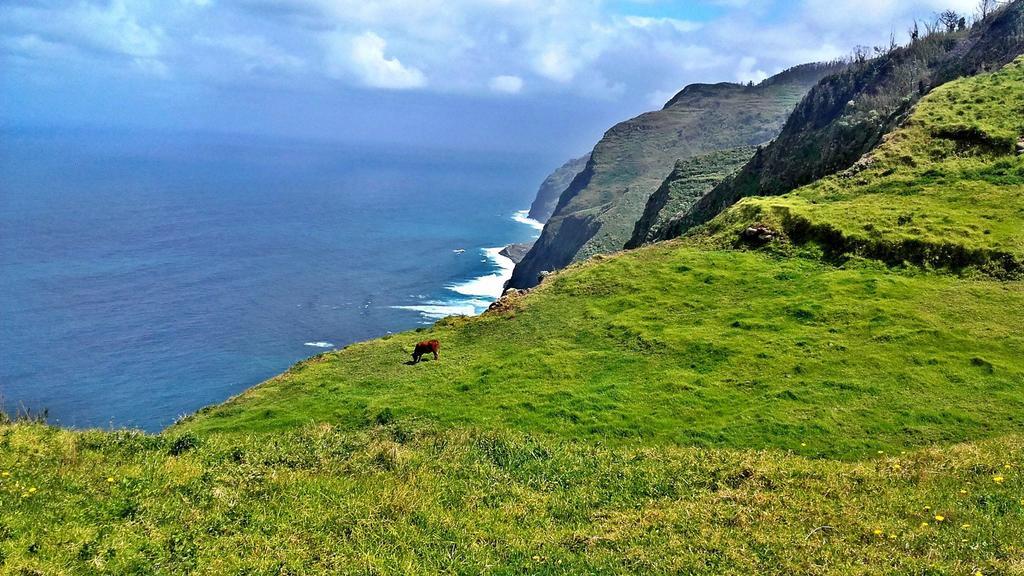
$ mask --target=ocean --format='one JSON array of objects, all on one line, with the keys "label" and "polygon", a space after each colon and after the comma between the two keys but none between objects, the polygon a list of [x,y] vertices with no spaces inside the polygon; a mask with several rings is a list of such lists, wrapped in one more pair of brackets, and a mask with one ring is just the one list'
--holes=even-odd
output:
[{"label": "ocean", "polygon": [[523,213],[551,162],[541,156],[420,150],[195,134],[27,131],[7,131],[0,140],[0,401],[7,412],[47,412],[51,423],[76,427],[135,427],[157,432],[182,415],[223,400],[281,372],[303,358],[355,342],[424,325],[451,314],[477,314],[498,296],[513,264],[497,253],[505,244],[535,239],[540,227]]}]

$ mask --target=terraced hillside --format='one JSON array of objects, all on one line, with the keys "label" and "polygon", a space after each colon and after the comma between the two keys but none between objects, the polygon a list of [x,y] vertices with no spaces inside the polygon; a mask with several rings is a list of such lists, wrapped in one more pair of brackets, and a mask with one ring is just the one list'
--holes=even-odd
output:
[{"label": "terraced hillside", "polygon": [[536,285],[540,272],[555,270],[593,255],[620,250],[630,238],[650,196],[672,170],[675,162],[714,151],[761,144],[775,137],[793,108],[819,79],[839,69],[841,65],[812,64],[794,68],[754,86],[727,83],[711,85],[700,84],[688,86],[667,103],[662,110],[645,114],[619,124],[609,130],[595,147],[586,166],[562,194],[553,214],[533,248],[515,270],[509,285],[522,288]]},{"label": "terraced hillside", "polygon": [[[1024,134],[1024,61],[1023,57],[995,73],[954,81],[925,96],[905,124],[854,169],[779,197],[748,199],[677,240],[576,264],[479,318],[453,318],[421,331],[390,336],[316,357],[224,404],[208,408],[157,436],[123,432],[72,432],[34,423],[0,424],[0,570],[16,574],[524,573],[557,574],[1019,574],[1024,572],[1024,284],[1021,278],[1024,164],[1016,143]],[[442,340],[441,360],[406,365],[413,342],[430,336]]]},{"label": "terraced hillside", "polygon": [[626,248],[635,248],[655,240],[662,235],[662,228],[671,221],[675,215],[687,211],[698,201],[715,187],[740,168],[754,155],[756,148],[745,147],[735,149],[719,151],[677,162],[673,170],[657,190],[649,198],[643,214],[637,222]]}]

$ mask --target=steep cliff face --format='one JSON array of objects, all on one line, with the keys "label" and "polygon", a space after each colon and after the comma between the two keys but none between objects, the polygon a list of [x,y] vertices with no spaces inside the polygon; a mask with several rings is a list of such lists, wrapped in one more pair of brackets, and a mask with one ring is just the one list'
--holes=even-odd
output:
[{"label": "steep cliff face", "polygon": [[654,194],[650,196],[643,214],[636,224],[631,238],[625,248],[635,248],[651,241],[660,235],[662,227],[676,214],[687,210],[720,183],[750,160],[756,150],[753,146],[719,151],[677,162],[675,168]]},{"label": "steep cliff face", "polygon": [[529,217],[540,222],[546,222],[552,214],[562,193],[572,181],[585,167],[590,158],[589,153],[581,157],[570,160],[550,174],[541,185],[529,211]]},{"label": "steep cliff face", "polygon": [[1005,65],[1024,51],[1024,0],[1016,0],[969,30],[932,35],[882,56],[854,64],[845,70],[827,78],[812,90],[791,115],[778,137],[761,151],[733,177],[725,181],[690,208],[675,215],[656,239],[674,238],[709,220],[744,196],[779,195],[850,167],[904,120],[921,97],[936,87],[962,76],[970,76]]},{"label": "steep cliff face", "polygon": [[838,70],[841,66],[815,64],[794,68],[755,86],[722,83],[713,85],[700,84],[688,86],[658,111],[647,113],[617,125],[608,131],[594,149],[584,169],[572,181],[563,193],[541,236],[513,274],[510,286],[522,288],[536,285],[540,272],[559,268],[593,255],[621,249],[630,239],[651,195],[671,172],[677,160],[690,158],[714,151],[761,144],[774,138],[793,108],[819,79]]}]

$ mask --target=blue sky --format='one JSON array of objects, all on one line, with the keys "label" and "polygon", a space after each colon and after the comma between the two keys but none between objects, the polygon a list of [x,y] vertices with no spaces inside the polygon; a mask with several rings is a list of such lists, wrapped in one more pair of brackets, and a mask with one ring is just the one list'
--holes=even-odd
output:
[{"label": "blue sky", "polygon": [[902,39],[910,22],[948,7],[970,12],[975,0],[700,0],[682,1],[636,0],[2,0],[0,14],[0,127],[80,127],[191,130],[444,147],[571,154],[585,152],[614,121],[657,107],[688,83],[757,80],[798,63],[842,57],[856,45],[884,44],[893,30]]}]

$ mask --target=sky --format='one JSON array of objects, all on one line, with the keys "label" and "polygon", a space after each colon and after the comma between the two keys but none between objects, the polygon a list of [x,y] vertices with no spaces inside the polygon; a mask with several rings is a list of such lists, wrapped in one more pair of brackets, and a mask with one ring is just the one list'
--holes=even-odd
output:
[{"label": "sky", "polygon": [[977,0],[135,0],[1,0],[0,5],[0,128],[107,129],[194,131],[366,143],[570,155],[585,153],[611,124],[660,106],[682,87],[693,82],[757,81],[796,64],[844,57],[857,45],[887,44],[891,33],[904,42],[909,24],[948,7],[970,14]]}]

